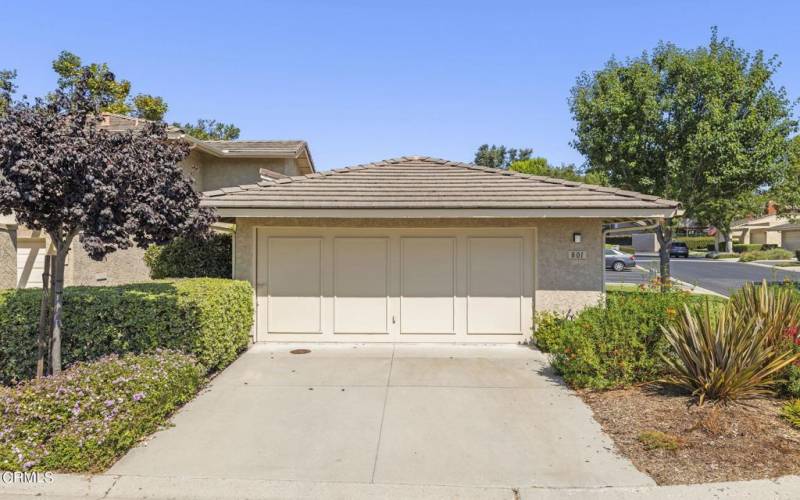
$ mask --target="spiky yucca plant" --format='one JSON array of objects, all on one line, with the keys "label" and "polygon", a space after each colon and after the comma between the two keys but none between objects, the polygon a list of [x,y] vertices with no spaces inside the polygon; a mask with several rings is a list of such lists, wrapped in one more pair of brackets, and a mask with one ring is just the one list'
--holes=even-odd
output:
[{"label": "spiky yucca plant", "polygon": [[773,332],[760,315],[742,314],[736,310],[736,303],[731,303],[713,313],[707,301],[704,306],[694,307],[685,306],[678,318],[670,325],[663,328],[666,337],[673,349],[675,356],[664,356],[668,374],[664,382],[686,389],[699,399],[701,406],[707,399],[724,403],[736,400],[761,396],[773,393],[778,374],[788,365],[800,359],[800,353],[795,353],[769,338]]},{"label": "spiky yucca plant", "polygon": [[772,344],[777,343],[783,345],[794,340],[789,333],[795,329],[800,323],[800,297],[793,289],[783,286],[769,286],[765,280],[760,284],[748,283],[733,295],[730,300],[730,306],[738,316],[758,318],[762,322],[763,334],[767,342]]}]

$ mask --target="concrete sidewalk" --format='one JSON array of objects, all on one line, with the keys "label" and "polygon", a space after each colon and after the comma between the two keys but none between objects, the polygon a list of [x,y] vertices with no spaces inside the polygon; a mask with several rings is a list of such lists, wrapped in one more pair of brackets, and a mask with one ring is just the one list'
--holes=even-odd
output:
[{"label": "concrete sidewalk", "polygon": [[72,475],[57,475],[51,483],[46,485],[26,484],[13,485],[0,483],[0,498],[7,499],[43,498],[64,500],[137,499],[213,500],[312,499],[355,500],[376,498],[406,500],[416,499],[433,500],[467,499],[508,500],[576,500],[589,498],[603,500],[637,500],[643,498],[656,500],[745,499],[800,499],[800,477],[789,476],[775,480],[766,480],[707,484],[703,485],[620,487],[491,487],[389,484],[336,482],[309,482],[180,477],[154,477],[111,475],[84,476]]}]

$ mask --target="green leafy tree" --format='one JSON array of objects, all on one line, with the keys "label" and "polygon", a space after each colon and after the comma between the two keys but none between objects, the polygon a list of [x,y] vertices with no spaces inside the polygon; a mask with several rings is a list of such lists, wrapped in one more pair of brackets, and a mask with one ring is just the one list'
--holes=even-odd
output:
[{"label": "green leafy tree", "polygon": [[12,96],[16,90],[15,80],[17,75],[15,70],[0,70],[0,113],[2,113],[11,102]]},{"label": "green leafy tree", "polygon": [[515,162],[527,160],[531,158],[533,149],[527,148],[519,149],[511,148],[507,148],[503,145],[498,146],[494,145],[482,144],[475,153],[474,164],[492,168],[506,169]]},{"label": "green leafy tree", "polygon": [[92,63],[84,66],[80,57],[68,51],[62,51],[52,63],[53,70],[59,75],[58,82],[59,89],[65,92],[74,92],[76,86],[85,75],[89,75],[87,83],[90,95],[98,106],[101,111],[124,115],[131,114],[132,108],[128,100],[132,84],[127,80],[118,80],[105,63]]},{"label": "green leafy tree", "polygon": [[144,94],[139,94],[132,99],[133,109],[134,107],[132,114],[137,117],[153,121],[162,121],[168,109],[168,105],[161,97]]},{"label": "green leafy tree", "polygon": [[790,215],[796,222],[800,215],[800,135],[792,138],[789,143],[785,166],[781,171],[780,177],[767,192],[767,196],[776,201],[781,212]]},{"label": "green leafy tree", "polygon": [[240,129],[234,125],[220,122],[214,120],[198,119],[195,124],[187,123],[182,125],[176,122],[172,124],[182,129],[189,135],[201,140],[234,140],[239,138],[240,134]]},{"label": "green leafy tree", "polygon": [[106,63],[92,63],[85,66],[80,57],[68,51],[62,51],[53,63],[52,67],[59,76],[58,81],[58,88],[67,92],[74,91],[75,85],[86,74],[90,75],[88,83],[90,95],[95,101],[101,111],[124,115],[130,115],[154,121],[162,121],[167,111],[168,107],[163,98],[146,94],[140,94],[130,98],[131,82],[127,80],[117,80],[115,76]]},{"label": "green leafy tree", "polygon": [[[581,74],[573,88],[570,103],[571,112],[577,124],[573,146],[586,157],[589,171],[605,173],[611,185],[681,201],[687,216],[716,226],[726,237],[728,250],[731,246],[730,224],[750,196],[779,177],[788,137],[798,126],[791,116],[792,107],[783,88],[777,88],[771,79],[779,65],[775,58],[766,59],[761,51],[751,54],[736,47],[732,40],[719,38],[714,28],[709,45],[686,51],[668,43],[660,43],[653,52],[621,63],[612,58],[599,72]],[[661,249],[661,274],[665,281],[670,275],[667,248],[672,238],[671,221],[665,221],[656,229]]]},{"label": "green leafy tree", "polygon": [[607,181],[603,176],[602,172],[582,172],[573,164],[563,164],[559,166],[550,165],[548,161],[542,157],[534,157],[529,159],[515,162],[510,165],[508,169],[519,172],[534,175],[550,177],[577,182],[600,185],[606,185]]}]

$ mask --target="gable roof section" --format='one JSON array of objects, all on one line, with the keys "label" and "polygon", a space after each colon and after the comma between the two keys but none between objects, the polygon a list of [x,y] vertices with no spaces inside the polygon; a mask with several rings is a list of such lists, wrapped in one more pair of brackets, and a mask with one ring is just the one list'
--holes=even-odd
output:
[{"label": "gable roof section", "polygon": [[[200,140],[186,134],[182,128],[168,125],[167,130],[170,139],[183,139],[204,152],[220,158],[289,158],[297,160],[301,170],[312,174],[315,170],[313,161],[307,142],[302,140],[230,140],[226,141],[208,140]],[[110,131],[117,132],[141,129],[150,120],[111,113],[102,113],[102,120],[100,127]]]},{"label": "gable roof section", "polygon": [[679,209],[679,203],[633,192],[532,175],[421,156],[413,156],[387,160],[335,170],[285,178],[264,178],[260,183],[227,188],[203,193],[203,205],[218,208],[283,209],[655,209],[660,212]]}]

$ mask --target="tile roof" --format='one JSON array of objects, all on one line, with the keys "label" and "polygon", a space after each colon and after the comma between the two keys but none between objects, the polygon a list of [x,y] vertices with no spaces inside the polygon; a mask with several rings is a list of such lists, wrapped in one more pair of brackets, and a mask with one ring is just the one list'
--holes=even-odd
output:
[{"label": "tile roof", "polygon": [[[167,126],[168,136],[172,139],[186,139],[206,152],[219,157],[277,158],[289,158],[298,159],[308,172],[314,172],[314,164],[306,140],[199,140],[189,136],[181,128],[174,126]],[[120,132],[140,129],[150,121],[145,119],[111,113],[102,113],[102,120],[99,126],[104,129],[114,132]]]},{"label": "tile roof", "polygon": [[204,192],[203,205],[221,208],[503,208],[569,208],[657,208],[661,209],[678,208],[680,203],[672,201],[628,191],[484,167],[423,156],[414,156],[386,160],[373,163],[285,178],[263,178],[259,183]]}]

